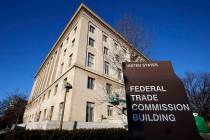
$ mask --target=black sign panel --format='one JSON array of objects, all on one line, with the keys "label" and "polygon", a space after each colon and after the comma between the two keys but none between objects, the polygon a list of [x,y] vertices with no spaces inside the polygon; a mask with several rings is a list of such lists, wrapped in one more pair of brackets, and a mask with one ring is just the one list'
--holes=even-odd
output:
[{"label": "black sign panel", "polygon": [[201,139],[199,135],[193,118],[193,114],[188,103],[188,102],[184,87],[180,79],[176,75],[173,70],[171,63],[167,61],[161,62],[137,63],[133,62],[123,63],[123,71],[126,89],[126,95],[128,114],[128,121],[129,139],[132,140],[195,140],[199,140]]}]

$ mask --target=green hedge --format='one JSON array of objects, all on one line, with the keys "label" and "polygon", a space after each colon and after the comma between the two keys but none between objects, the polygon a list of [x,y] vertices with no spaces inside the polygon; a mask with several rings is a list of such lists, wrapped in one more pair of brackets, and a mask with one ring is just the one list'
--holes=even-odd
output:
[{"label": "green hedge", "polygon": [[1,134],[0,136],[0,140],[127,140],[127,130],[123,129],[114,128],[110,129],[81,129],[68,131],[66,130],[31,130],[15,131],[9,132],[6,134]]}]

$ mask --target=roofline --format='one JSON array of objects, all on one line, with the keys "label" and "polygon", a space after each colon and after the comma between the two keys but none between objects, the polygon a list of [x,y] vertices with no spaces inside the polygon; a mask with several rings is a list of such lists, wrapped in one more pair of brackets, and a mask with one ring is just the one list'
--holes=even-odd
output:
[{"label": "roofline", "polygon": [[71,24],[76,17],[82,9],[86,10],[103,24],[107,27],[119,37],[124,41],[131,47],[133,48],[142,56],[147,60],[150,61],[150,59],[148,58],[141,52],[134,47],[133,46],[126,38],[113,28],[107,23],[97,15],[90,9],[85,5],[82,3],[81,3],[77,10],[76,10],[74,14],[71,18],[69,22],[67,24],[62,32],[56,41],[48,54],[45,58],[41,65],[36,72],[34,77],[38,76],[37,75],[40,71],[43,66],[50,55],[51,53],[54,49],[60,40],[62,36],[63,36],[67,29]]},{"label": "roofline", "polygon": [[72,22],[76,17],[79,13],[79,12],[82,8],[82,3],[71,18],[69,22],[67,24],[62,32],[56,41],[53,46],[50,50],[50,51],[46,57],[45,58],[41,65],[38,69],[37,72],[36,72],[34,77],[36,77],[39,72],[48,58],[51,53],[54,49],[63,35],[66,31],[69,26],[70,26]]}]

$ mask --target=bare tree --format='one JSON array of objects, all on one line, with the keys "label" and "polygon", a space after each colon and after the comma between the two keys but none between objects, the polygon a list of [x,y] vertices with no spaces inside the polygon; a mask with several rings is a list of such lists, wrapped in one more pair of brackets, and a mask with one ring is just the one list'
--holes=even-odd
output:
[{"label": "bare tree", "polygon": [[[124,87],[123,85],[111,85],[111,88],[109,89],[107,89],[106,85],[103,84],[105,83],[97,83],[96,86],[98,88],[102,91],[97,94],[97,96],[94,96],[95,102],[96,104],[101,105],[110,105],[115,108],[115,112],[116,110],[118,114],[118,117],[117,117],[125,126],[125,128],[127,124],[127,120],[126,115],[127,117],[126,109]],[[102,112],[101,113],[103,114],[101,118],[103,120],[109,119],[109,116],[108,116]]]},{"label": "bare tree", "polygon": [[122,68],[122,63],[128,61],[132,61],[145,62],[146,60],[145,58],[138,53],[136,49],[132,47],[130,48],[126,48],[119,42],[114,41],[110,43],[109,51],[104,55],[104,61],[108,62],[109,66],[109,71],[112,76],[115,76],[116,80],[120,80],[118,81],[122,83],[117,86],[111,86],[111,87],[110,91],[107,91],[106,87],[98,85],[97,86],[102,89],[103,89],[103,96],[105,96],[100,98],[104,100],[101,100],[98,102],[102,103],[109,103],[116,107],[120,112],[121,110],[122,114],[126,115],[126,111],[125,110],[126,106],[125,95],[125,88],[123,84]]},{"label": "bare tree", "polygon": [[[118,79],[118,80],[122,80],[122,62],[128,61],[130,59],[129,56],[129,51],[120,44],[118,42],[118,45],[115,45],[116,42],[115,42],[108,48],[110,49],[108,54],[104,56],[104,59],[108,62],[109,62],[110,67],[109,67],[111,75]],[[120,110],[122,110],[123,105],[125,102],[125,95],[124,86],[119,84],[118,86],[113,86],[109,87],[112,89],[107,89],[107,87],[102,87],[103,91],[106,96],[107,103],[108,102],[113,105]]]},{"label": "bare tree", "polygon": [[[134,47],[139,51],[146,55],[149,55],[149,51],[151,47],[151,36],[146,37],[145,31],[140,21],[136,22],[130,15],[126,14],[121,18],[120,18],[117,24],[118,24],[117,29],[118,27],[118,30],[129,42]],[[136,54],[136,50],[134,48],[130,48],[129,52],[131,53],[131,60],[136,58],[134,57],[138,56]]]},{"label": "bare tree", "polygon": [[187,72],[185,75],[184,79],[183,77],[183,81],[188,97],[189,101],[193,110],[194,111],[200,113],[206,118],[208,113],[210,110],[210,73],[195,73]]},{"label": "bare tree", "polygon": [[143,62],[148,61],[144,58],[145,57],[140,55],[138,51],[144,53],[150,48],[149,44],[146,40],[143,29],[142,25],[139,23],[135,23],[131,18],[131,17],[126,15],[118,21],[118,30],[123,36],[129,40],[129,43],[131,43],[133,47],[126,48],[119,42],[113,41],[115,42],[110,43],[109,51],[104,55],[104,60],[108,63],[110,67],[110,71],[112,71],[112,75],[113,75],[117,76],[117,80],[121,80],[122,84],[111,86],[111,89],[108,90],[103,84],[99,84],[96,86],[104,91],[104,92],[96,97],[95,98],[96,102],[101,104],[108,103],[112,105],[118,109],[123,115],[126,115],[126,111],[125,92],[125,88],[123,84],[122,69],[122,62],[130,61],[134,61]]},{"label": "bare tree", "polygon": [[[110,89],[107,89],[107,87],[101,84],[96,84],[97,88],[98,88],[103,91],[104,92],[102,92],[96,96],[94,97],[98,104],[102,104],[106,103],[106,104],[108,103],[114,106],[120,111],[122,111],[125,106],[125,95],[124,86],[120,85],[117,86],[111,85]],[[125,112],[121,112],[122,114]]]},{"label": "bare tree", "polygon": [[1,115],[1,119],[2,123],[6,126],[11,126],[13,124],[17,125],[18,123],[22,123],[23,115],[25,108],[25,107],[27,103],[26,96],[18,90],[15,90],[15,91],[8,93],[7,94],[11,95],[9,96],[1,102],[0,109]]}]

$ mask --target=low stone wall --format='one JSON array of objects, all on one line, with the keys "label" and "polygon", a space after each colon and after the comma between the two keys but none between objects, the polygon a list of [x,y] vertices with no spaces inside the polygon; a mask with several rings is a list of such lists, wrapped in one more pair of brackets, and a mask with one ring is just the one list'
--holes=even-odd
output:
[{"label": "low stone wall", "polygon": [[[63,122],[63,129],[66,130],[78,129],[85,128],[89,129],[90,128],[125,128],[125,125],[120,123],[115,123],[99,122]],[[25,124],[26,129],[31,130],[40,129],[44,130],[51,129],[58,129],[59,127],[60,122],[58,121],[43,121],[41,122],[32,122],[26,125]],[[22,126],[24,126],[23,124]]]}]

